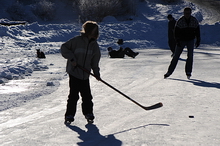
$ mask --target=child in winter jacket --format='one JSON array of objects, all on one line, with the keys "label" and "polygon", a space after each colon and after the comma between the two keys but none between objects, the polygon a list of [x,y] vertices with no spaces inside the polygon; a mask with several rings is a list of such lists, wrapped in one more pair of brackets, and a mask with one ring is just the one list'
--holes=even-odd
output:
[{"label": "child in winter jacket", "polygon": [[93,122],[94,117],[93,112],[93,105],[91,92],[89,80],[89,73],[87,73],[77,66],[82,67],[89,71],[93,70],[94,75],[96,76],[97,80],[100,80],[99,63],[101,55],[98,43],[97,44],[97,39],[99,36],[99,28],[96,22],[88,21],[83,24],[81,34],[80,36],[77,36],[62,44],[61,49],[61,53],[64,58],[67,59],[67,63],[66,70],[69,75],[69,85],[70,89],[68,98],[67,102],[67,106],[65,116],[65,123],[68,124],[74,121],[74,117],[76,112],[77,104],[79,97],[79,92],[82,98],[82,112],[88,122]]}]

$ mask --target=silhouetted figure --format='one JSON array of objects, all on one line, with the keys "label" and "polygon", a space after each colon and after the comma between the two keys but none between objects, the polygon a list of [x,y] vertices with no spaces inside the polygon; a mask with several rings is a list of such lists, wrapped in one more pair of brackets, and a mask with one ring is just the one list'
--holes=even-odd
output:
[{"label": "silhouetted figure", "polygon": [[125,54],[126,55],[130,57],[134,58],[140,53],[132,51],[129,47],[126,47],[124,50],[121,46],[119,50],[113,50],[112,47],[108,47],[110,48],[107,48],[109,55],[111,58],[124,58]]},{"label": "silhouetted figure", "polygon": [[175,51],[176,43],[174,36],[174,30],[176,22],[176,21],[170,13],[167,17],[168,21],[169,19],[168,26],[168,44],[172,53],[171,57],[172,56],[173,56]]},{"label": "silhouetted figure", "polygon": [[82,101],[81,105],[82,107],[82,112],[85,117],[89,123],[92,123],[95,117],[93,113],[93,100],[92,102],[93,97],[91,93],[90,85],[89,74],[83,71],[79,66],[81,66],[90,72],[92,70],[97,80],[101,80],[100,76],[100,72],[99,63],[101,56],[101,54],[97,40],[99,36],[99,27],[97,23],[93,21],[86,21],[82,26],[81,35],[72,38],[66,42],[61,46],[61,53],[64,58],[67,59],[67,63],[66,70],[69,75],[69,88],[70,88],[67,102],[67,106],[65,116],[65,124],[69,124],[74,121],[75,116],[77,107],[77,103],[81,95]]},{"label": "silhouetted figure", "polygon": [[46,58],[45,54],[43,54],[45,53],[39,50],[41,49],[37,49],[37,58]]},{"label": "silhouetted figure", "polygon": [[129,47],[125,47],[124,49],[122,45],[124,44],[123,39],[118,39],[117,44],[118,42],[118,46],[119,44],[120,46],[119,50],[115,50],[111,47],[109,47],[107,48],[109,56],[112,58],[124,58],[125,54],[126,55],[130,57],[134,58],[140,53],[132,51]]},{"label": "silhouetted figure", "polygon": [[[185,72],[188,79],[190,79],[192,71],[193,64],[193,60],[194,44],[196,48],[200,45],[200,29],[198,21],[195,17],[191,16],[192,11],[191,8],[185,8],[184,11],[184,16],[183,16],[177,21],[174,32],[177,45],[175,51],[174,55],[171,61],[167,72],[164,76],[164,78],[166,78],[168,77],[172,74],[175,69],[178,62],[180,56],[185,46],[187,47],[187,58],[185,68]],[[196,37],[196,43],[194,42],[195,40]]]}]

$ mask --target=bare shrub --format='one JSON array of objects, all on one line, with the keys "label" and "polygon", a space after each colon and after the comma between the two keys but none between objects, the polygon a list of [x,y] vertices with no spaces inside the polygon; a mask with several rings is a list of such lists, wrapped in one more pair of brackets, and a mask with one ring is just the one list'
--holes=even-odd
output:
[{"label": "bare shrub", "polygon": [[120,14],[125,15],[135,15],[136,13],[136,9],[138,1],[139,0],[122,0],[121,3],[122,6],[120,10]]},{"label": "bare shrub", "polygon": [[35,0],[17,0],[18,2],[22,4],[27,5],[33,4]]},{"label": "bare shrub", "polygon": [[29,18],[26,17],[29,16],[25,13],[25,9],[23,5],[22,5],[18,2],[15,3],[8,7],[6,11],[8,12],[10,16],[13,21],[25,21]]},{"label": "bare shrub", "polygon": [[91,20],[99,22],[102,21],[103,18],[107,16],[114,16],[128,14],[134,15],[136,12],[136,5],[138,1],[139,0],[91,0],[93,1],[85,0],[79,0],[78,3],[78,9],[80,17],[81,22],[85,22],[87,20]]},{"label": "bare shrub", "polygon": [[178,2],[177,1],[179,0],[162,0],[168,3]]},{"label": "bare shrub", "polygon": [[55,7],[54,3],[53,3],[48,0],[38,0],[38,2],[34,5],[33,10],[34,14],[39,17],[43,20],[46,21],[53,20],[55,16]]},{"label": "bare shrub", "polygon": [[84,22],[87,20],[91,20],[99,22],[106,16],[111,15],[113,15],[117,13],[121,3],[117,0],[94,0],[90,1],[86,0],[80,0],[79,3],[79,11],[80,19],[83,23]]}]

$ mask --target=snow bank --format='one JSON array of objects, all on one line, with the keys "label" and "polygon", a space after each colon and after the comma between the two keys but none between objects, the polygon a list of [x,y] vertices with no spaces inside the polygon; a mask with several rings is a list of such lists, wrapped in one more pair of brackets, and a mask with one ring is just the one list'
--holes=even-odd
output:
[{"label": "snow bank", "polygon": [[103,18],[102,22],[113,22],[111,23],[117,22],[117,19],[113,16],[107,16]]},{"label": "snow bank", "polygon": [[0,24],[3,25],[7,26],[16,25],[24,25],[28,22],[22,21],[10,21],[7,19],[0,19]]},{"label": "snow bank", "polygon": [[[32,74],[33,71],[41,71],[47,69],[48,67],[42,64],[41,60],[36,58],[36,49],[40,49],[46,54],[54,54],[60,52],[60,45],[65,41],[78,34],[80,30],[77,25],[67,24],[53,24],[41,25],[37,23],[32,23],[25,25],[16,25],[10,26],[0,25],[0,35],[2,36],[0,42],[0,53],[1,57],[0,64],[0,83],[8,82],[8,80],[17,79],[21,79]],[[10,22],[4,19],[2,22]]]},{"label": "snow bank", "polygon": [[[0,25],[0,35],[2,36],[0,42],[0,53],[1,57],[0,64],[0,82],[4,84],[7,80],[23,78],[23,77],[31,75],[32,72],[36,70],[43,70],[47,68],[36,58],[36,49],[40,49],[46,54],[52,54],[59,53],[61,44],[74,36],[79,35],[79,31],[81,30],[81,24],[76,23],[72,24],[40,24],[36,22],[24,25],[8,26]],[[177,19],[182,16],[183,7],[189,6],[193,8],[193,14],[201,23],[206,17],[206,13],[193,4],[188,2],[182,2],[177,5],[173,5],[151,2],[140,3],[139,10],[136,17],[132,20],[128,21],[118,21],[113,17],[109,16],[104,19],[103,22],[99,23],[100,29],[100,37],[98,41],[101,50],[105,52],[107,47],[119,48],[118,44],[116,43],[118,39],[123,39],[125,43],[124,46],[133,49],[139,49],[158,48],[168,49],[167,36],[167,27],[168,22],[166,16],[171,13]],[[212,25],[205,24],[201,25],[201,44],[209,44],[219,46],[220,44],[220,36],[216,30],[220,30],[220,24],[218,23]],[[1,22],[11,22],[6,19],[2,19]]]},{"label": "snow bank", "polygon": [[4,26],[0,25],[0,35],[6,37],[11,37],[15,39],[16,40],[20,40],[24,39],[28,41],[29,42],[33,42],[33,41],[38,43],[54,41],[63,41],[77,34],[79,34],[80,29],[75,23],[74,25],[70,24],[49,24],[41,25],[36,22],[33,23],[25,25],[11,26]]},{"label": "snow bank", "polygon": [[24,76],[30,76],[33,72],[34,71],[42,71],[47,69],[49,68],[45,65],[40,64],[41,62],[41,61],[37,59],[27,58],[16,58],[14,59],[1,59],[0,62],[0,84],[7,82],[9,81],[7,80],[18,79],[22,79],[26,77]]}]

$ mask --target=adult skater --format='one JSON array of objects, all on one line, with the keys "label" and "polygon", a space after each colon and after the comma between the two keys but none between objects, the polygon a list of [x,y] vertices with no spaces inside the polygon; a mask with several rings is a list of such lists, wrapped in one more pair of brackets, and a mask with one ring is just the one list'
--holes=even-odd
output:
[{"label": "adult skater", "polygon": [[174,32],[176,41],[177,42],[177,46],[175,50],[175,52],[170,64],[167,72],[164,76],[164,78],[166,78],[170,76],[173,72],[175,69],[178,62],[180,56],[185,46],[187,47],[187,58],[185,68],[185,72],[188,79],[190,79],[192,71],[193,61],[194,42],[194,41],[196,37],[196,41],[195,45],[196,49],[200,44],[200,29],[198,21],[195,17],[191,16],[192,11],[190,7],[189,9],[188,7],[184,9],[184,16],[183,16],[177,21]]}]

